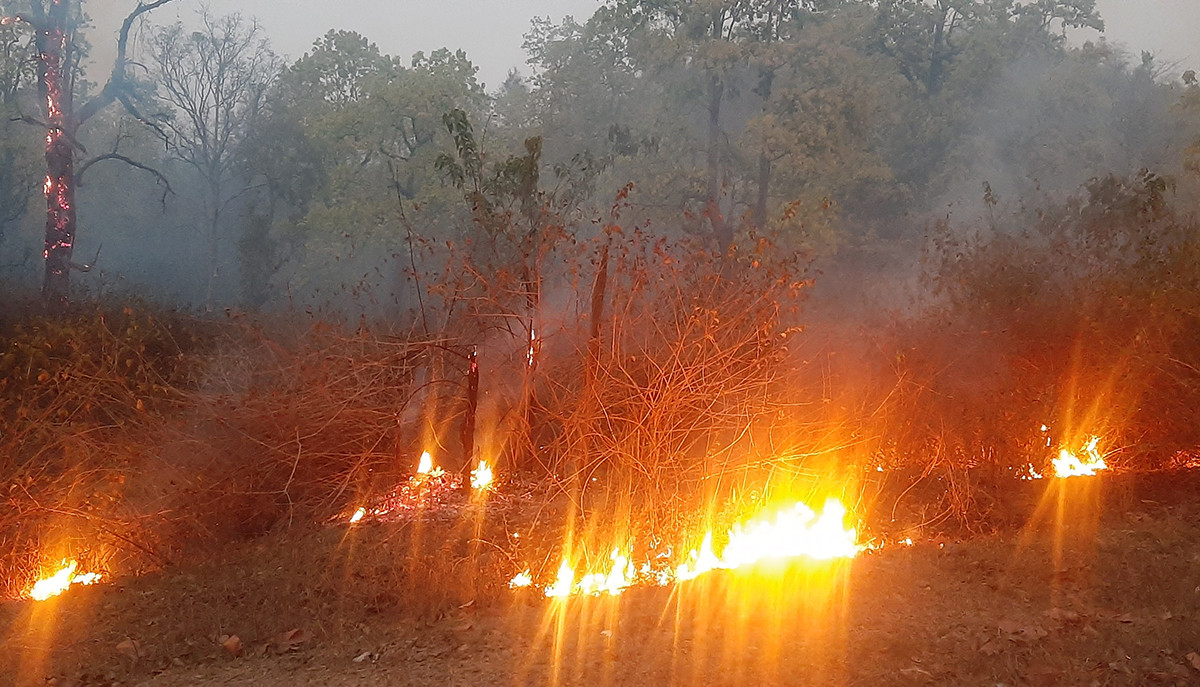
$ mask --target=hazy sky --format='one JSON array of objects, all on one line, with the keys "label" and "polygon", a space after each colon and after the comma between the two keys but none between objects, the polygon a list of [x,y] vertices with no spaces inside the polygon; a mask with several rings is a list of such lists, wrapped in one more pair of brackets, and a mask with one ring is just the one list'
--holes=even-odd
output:
[{"label": "hazy sky", "polygon": [[[525,68],[522,38],[533,16],[549,16],[556,21],[569,14],[582,22],[600,5],[600,0],[208,0],[213,12],[221,14],[237,11],[258,18],[277,51],[293,59],[303,54],[320,35],[333,28],[357,31],[376,43],[384,53],[409,57],[418,50],[427,52],[443,47],[464,49],[479,68],[479,77],[491,91],[498,87],[511,67]],[[1097,0],[1100,11],[1107,24],[1107,40],[1124,43],[1133,51],[1151,50],[1164,62],[1179,62],[1179,69],[1200,68],[1200,42],[1194,39],[1200,23],[1200,0]],[[102,40],[103,35],[114,36],[124,15],[136,4],[135,0],[89,0],[85,3],[97,26],[91,40],[103,70],[111,63],[112,40]],[[153,22],[166,23],[193,18],[201,0],[177,0],[149,15]]]}]

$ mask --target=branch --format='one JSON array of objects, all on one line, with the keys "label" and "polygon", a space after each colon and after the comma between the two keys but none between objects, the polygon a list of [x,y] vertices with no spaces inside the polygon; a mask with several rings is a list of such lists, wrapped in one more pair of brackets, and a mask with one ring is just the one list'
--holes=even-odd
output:
[{"label": "branch", "polygon": [[124,155],[115,152],[111,152],[94,157],[81,164],[75,173],[77,186],[83,186],[82,176],[95,163],[105,160],[115,160],[123,162],[131,166],[148,172],[155,176],[165,188],[161,202],[165,204],[167,194],[176,195],[168,180],[161,172],[143,163],[138,162]]},{"label": "branch", "polygon": [[102,248],[102,244],[100,244],[97,249],[96,255],[92,261],[88,263],[67,262],[69,267],[83,273],[87,273],[91,271],[97,263],[101,248]]},{"label": "branch", "polygon": [[119,92],[125,88],[128,41],[130,31],[135,20],[143,14],[173,1],[174,0],[156,0],[148,3],[141,2],[123,21],[117,44],[117,53],[109,79],[99,94],[80,107],[76,116],[76,125],[81,125],[106,106],[119,99],[128,106],[127,98],[121,98]]}]

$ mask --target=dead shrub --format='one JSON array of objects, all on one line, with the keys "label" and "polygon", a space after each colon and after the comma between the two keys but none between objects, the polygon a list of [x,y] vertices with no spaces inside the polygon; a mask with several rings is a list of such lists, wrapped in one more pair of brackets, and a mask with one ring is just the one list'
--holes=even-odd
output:
[{"label": "dead shrub", "polygon": [[[1128,179],[1111,176],[1091,180],[1078,196],[1035,210],[1020,210],[980,228],[937,227],[927,252],[927,284],[933,297],[920,317],[899,322],[880,363],[891,370],[897,386],[887,391],[895,420],[888,430],[896,439],[894,461],[922,474],[944,456],[975,473],[966,483],[972,489],[994,492],[1025,473],[1030,463],[1039,470],[1059,446],[1096,434],[1112,452],[1109,461],[1128,468],[1160,468],[1175,452],[1195,449],[1200,438],[1186,410],[1200,402],[1200,262],[1199,225],[1173,202],[1170,181],[1147,171]],[[992,496],[978,492],[955,496],[953,509],[960,519],[975,517]]]}]

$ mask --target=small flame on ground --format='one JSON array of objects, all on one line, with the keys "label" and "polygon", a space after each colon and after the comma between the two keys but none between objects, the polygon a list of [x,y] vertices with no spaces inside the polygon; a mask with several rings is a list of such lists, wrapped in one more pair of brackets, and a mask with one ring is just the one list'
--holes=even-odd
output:
[{"label": "small flame on ground", "polygon": [[72,584],[89,585],[99,581],[103,575],[99,573],[92,573],[74,574],[79,564],[74,560],[67,561],[63,560],[63,567],[54,574],[35,583],[28,593],[31,599],[42,601],[65,592]]},{"label": "small flame on ground", "polygon": [[432,455],[427,450],[421,454],[417,470],[417,474],[424,475],[430,474],[433,469],[433,464]]},{"label": "small flame on ground", "polygon": [[1099,438],[1092,436],[1082,451],[1084,455],[1082,459],[1066,448],[1061,449],[1058,457],[1052,460],[1056,477],[1063,478],[1078,476],[1091,476],[1108,467],[1103,457],[1097,449]]},{"label": "small flame on ground", "polygon": [[366,508],[360,507],[352,514],[349,520],[350,524],[356,523],[363,519],[366,514]]},{"label": "small flame on ground", "polygon": [[471,487],[478,490],[488,489],[493,483],[494,478],[493,471],[487,461],[480,461],[478,467],[471,472]]},{"label": "small flame on ground", "polygon": [[595,594],[606,593],[610,595],[617,595],[634,583],[635,570],[627,555],[620,554],[619,550],[614,550],[610,556],[613,561],[613,565],[608,573],[601,572],[584,575],[577,586],[578,594]]},{"label": "small flame on ground", "polygon": [[560,598],[570,596],[574,583],[574,571],[565,559],[561,564],[554,583],[545,589],[545,596],[552,598]]},{"label": "small flame on ground", "polygon": [[514,576],[509,584],[510,588],[523,588],[531,586],[533,582],[532,576],[530,570],[526,568],[526,570]]}]

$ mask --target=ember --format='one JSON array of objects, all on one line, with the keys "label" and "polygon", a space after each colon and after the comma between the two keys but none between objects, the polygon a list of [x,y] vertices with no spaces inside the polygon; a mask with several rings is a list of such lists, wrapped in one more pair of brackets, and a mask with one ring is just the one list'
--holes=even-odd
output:
[{"label": "ember", "polygon": [[43,601],[63,593],[73,584],[90,585],[100,580],[102,575],[98,573],[91,573],[75,574],[79,562],[73,560],[67,561],[63,560],[63,567],[54,574],[35,583],[29,591],[29,597],[37,601]]}]

